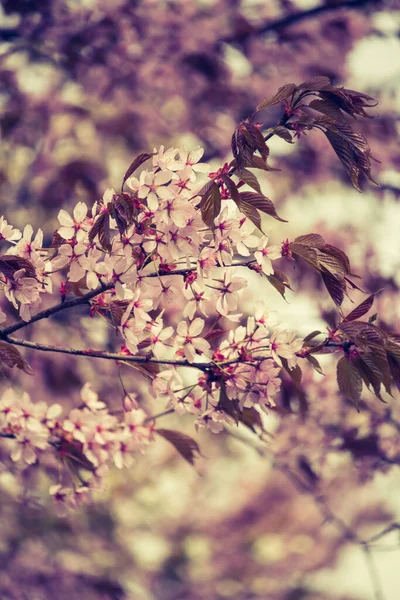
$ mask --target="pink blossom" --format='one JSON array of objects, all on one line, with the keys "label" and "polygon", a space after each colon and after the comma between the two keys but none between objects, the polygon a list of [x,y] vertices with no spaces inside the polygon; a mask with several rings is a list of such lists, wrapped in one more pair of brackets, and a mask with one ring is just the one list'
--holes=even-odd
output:
[{"label": "pink blossom", "polygon": [[177,330],[178,335],[176,336],[175,343],[176,347],[183,347],[183,351],[186,358],[190,363],[195,361],[197,350],[200,354],[204,354],[207,356],[211,345],[205,340],[203,338],[199,337],[204,327],[204,319],[196,318],[190,323],[183,321],[178,325]]}]

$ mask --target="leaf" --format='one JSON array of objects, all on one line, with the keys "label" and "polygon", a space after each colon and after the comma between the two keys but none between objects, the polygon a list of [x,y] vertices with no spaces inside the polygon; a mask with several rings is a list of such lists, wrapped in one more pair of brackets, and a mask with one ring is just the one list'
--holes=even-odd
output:
[{"label": "leaf", "polygon": [[133,223],[134,219],[134,207],[132,198],[127,194],[120,193],[122,194],[114,194],[112,205],[113,205],[113,216],[117,223],[118,228],[120,235],[123,235],[129,226]]},{"label": "leaf", "polygon": [[257,111],[260,111],[264,109],[284,101],[290,96],[297,90],[297,86],[293,83],[289,83],[279,88],[278,92],[274,96],[265,98],[259,103],[257,107]]},{"label": "leaf", "polygon": [[301,390],[302,389],[301,387],[302,371],[299,365],[294,366],[296,367],[291,368],[289,367],[288,362],[286,358],[280,357],[284,370],[287,372],[295,384],[297,388]]},{"label": "leaf", "polygon": [[328,271],[333,275],[344,281],[344,277],[346,272],[341,261],[331,254],[326,253],[322,250],[316,249],[317,254],[319,263],[324,269]]},{"label": "leaf", "polygon": [[356,320],[362,317],[367,313],[368,313],[372,306],[375,298],[375,294],[372,294],[354,309],[345,317],[345,321],[349,322],[350,321]]},{"label": "leaf", "polygon": [[232,152],[237,164],[239,170],[243,169],[252,159],[252,155],[254,151],[247,143],[240,123],[235,130],[232,136],[231,143]]},{"label": "leaf", "polygon": [[219,214],[221,207],[221,196],[219,186],[213,181],[209,181],[202,189],[199,193],[201,197],[200,206],[202,219],[206,225],[212,229],[214,226],[214,220]]},{"label": "leaf", "polygon": [[340,392],[355,403],[357,407],[362,391],[362,377],[352,362],[344,356],[337,362],[337,380]]},{"label": "leaf", "polygon": [[346,334],[350,339],[359,343],[363,343],[367,346],[371,344],[380,345],[384,346],[387,336],[385,332],[376,326],[367,322],[359,321],[349,321],[340,322],[338,329]]},{"label": "leaf", "polygon": [[124,361],[122,356],[121,362],[139,372],[143,375],[150,380],[153,380],[158,373],[160,372],[161,368],[159,364],[155,363],[136,363],[132,362]]},{"label": "leaf", "polygon": [[154,152],[152,153],[142,153],[137,156],[131,164],[124,175],[121,187],[121,193],[123,190],[124,185],[127,180],[140,166],[155,154]]},{"label": "leaf", "polygon": [[238,402],[234,400],[229,399],[226,392],[226,386],[224,381],[221,381],[219,401],[218,402],[218,408],[230,416],[235,420],[236,424],[238,424],[239,418],[239,414],[240,412]]},{"label": "leaf", "polygon": [[32,369],[16,347],[5,341],[0,341],[0,364],[2,363],[11,368],[16,367],[21,370],[28,374],[34,374]]},{"label": "leaf", "polygon": [[239,209],[240,210],[241,199],[240,196],[237,186],[234,182],[229,176],[224,176],[224,174],[221,178],[225,185],[228,190],[232,200],[235,202]]},{"label": "leaf", "polygon": [[253,407],[249,408],[243,408],[243,411],[239,415],[239,421],[251,430],[252,432],[257,433],[256,427],[258,427],[262,430],[264,429],[260,413]]},{"label": "leaf", "polygon": [[253,206],[259,210],[265,213],[279,221],[284,222],[288,222],[283,219],[277,214],[276,210],[272,201],[263,195],[253,192],[241,192],[240,195],[241,200]]},{"label": "leaf", "polygon": [[344,299],[344,293],[346,289],[346,286],[344,282],[333,275],[327,271],[321,272],[321,275],[328,292],[336,305],[340,307]]},{"label": "leaf", "polygon": [[89,232],[89,241],[93,242],[97,235],[100,244],[102,248],[109,252],[111,251],[110,228],[110,215],[108,211],[100,214]]},{"label": "leaf", "polygon": [[257,178],[255,175],[246,169],[242,169],[237,175],[242,181],[256,191],[261,194],[261,188]]},{"label": "leaf", "polygon": [[255,208],[250,204],[242,200],[240,204],[240,211],[261,231],[262,231],[261,226],[261,217],[259,213],[256,208]]},{"label": "leaf", "polygon": [[321,235],[313,233],[304,235],[295,238],[294,243],[312,247],[313,248],[322,248],[326,245],[324,240]]},{"label": "leaf", "polygon": [[304,91],[317,91],[322,90],[326,87],[331,85],[331,79],[325,76],[316,76],[299,85],[297,89]]},{"label": "leaf", "polygon": [[290,284],[286,275],[284,272],[278,269],[274,268],[274,272],[273,275],[267,275],[266,277],[272,286],[279,292],[281,296],[285,299],[285,295],[286,289],[291,289]]},{"label": "leaf", "polygon": [[246,162],[246,166],[249,168],[255,168],[266,171],[278,171],[281,169],[274,168],[269,166],[265,160],[261,157],[257,156],[252,156],[250,160]]},{"label": "leaf", "polygon": [[315,330],[306,336],[303,341],[306,346],[308,342],[312,340],[317,336],[321,334],[321,331]]},{"label": "leaf", "polygon": [[362,353],[360,356],[353,359],[354,364],[358,370],[367,388],[370,389],[371,385],[375,395],[383,402],[380,392],[381,384],[381,372],[373,369],[363,359],[364,355]]},{"label": "leaf", "polygon": [[387,355],[388,357],[388,362],[391,375],[396,386],[399,391],[400,391],[400,361],[398,357],[394,354],[390,352],[389,351]]},{"label": "leaf", "polygon": [[[321,248],[321,252],[335,256],[337,260],[341,262],[344,272],[350,274],[350,270],[351,270],[349,258],[347,256],[343,251],[336,247],[329,244],[325,244],[324,248]],[[354,274],[351,275],[355,276]]]},{"label": "leaf", "polygon": [[294,254],[305,260],[312,268],[319,272],[321,270],[316,250],[312,248],[305,245],[299,244],[295,242],[289,243],[289,248],[293,254]]},{"label": "leaf", "polygon": [[338,121],[343,121],[343,115],[340,110],[336,105],[332,103],[327,100],[319,99],[315,99],[310,102],[308,106],[313,109],[329,117]]},{"label": "leaf", "polygon": [[64,439],[63,439],[59,445],[58,450],[62,459],[67,462],[74,472],[77,472],[77,469],[82,468],[92,472],[95,470],[94,464],[87,459],[82,450],[84,446],[78,442],[70,442]]},{"label": "leaf", "polygon": [[231,140],[232,152],[240,171],[247,165],[251,163],[254,152],[258,151],[265,162],[269,154],[269,149],[260,130],[254,125],[246,121],[242,121],[236,128]]},{"label": "leaf", "polygon": [[7,278],[13,278],[14,273],[19,270],[24,269],[27,277],[36,278],[36,273],[35,268],[31,262],[27,259],[14,255],[4,255],[0,257],[0,272]]},{"label": "leaf", "polygon": [[276,135],[287,142],[293,144],[294,142],[291,132],[285,127],[279,125],[274,128],[271,129],[271,134]]},{"label": "leaf", "polygon": [[308,360],[313,367],[315,371],[322,375],[325,375],[319,362],[313,355],[309,354],[304,357]]},{"label": "leaf", "polygon": [[187,435],[177,431],[166,429],[155,429],[154,431],[174,446],[184,459],[192,465],[194,465],[197,455],[201,455],[199,444],[194,439]]}]

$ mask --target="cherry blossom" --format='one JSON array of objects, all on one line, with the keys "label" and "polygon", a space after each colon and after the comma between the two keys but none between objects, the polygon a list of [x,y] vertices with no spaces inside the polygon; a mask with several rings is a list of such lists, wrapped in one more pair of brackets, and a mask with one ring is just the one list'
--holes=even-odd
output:
[{"label": "cherry blossom", "polygon": [[204,354],[207,356],[211,345],[203,338],[199,337],[204,327],[204,320],[200,318],[196,318],[189,324],[186,320],[178,324],[177,331],[178,334],[175,339],[175,346],[183,348],[183,352],[186,358],[190,362],[194,362],[196,358],[196,353]]}]

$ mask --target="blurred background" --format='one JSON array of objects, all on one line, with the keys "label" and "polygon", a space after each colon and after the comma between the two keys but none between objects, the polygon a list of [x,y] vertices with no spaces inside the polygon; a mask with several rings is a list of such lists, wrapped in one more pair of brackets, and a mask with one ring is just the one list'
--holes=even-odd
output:
[{"label": "blurred background", "polygon": [[[383,290],[376,303],[384,325],[400,332],[400,152],[399,141],[400,87],[400,7],[395,0],[142,0],[3,0],[0,5],[0,121],[2,140],[0,151],[0,212],[17,228],[29,223],[45,232],[45,245],[50,245],[60,208],[72,208],[78,200],[91,205],[109,187],[117,188],[128,165],[138,153],[163,145],[192,148],[201,144],[213,172],[230,158],[230,139],[237,122],[253,113],[258,102],[286,83],[299,83],[319,74],[329,76],[333,83],[374,96],[380,104],[369,112],[376,118],[354,124],[368,139],[375,159],[374,176],[381,187],[366,185],[362,195],[353,189],[345,172],[323,135],[313,131],[292,146],[280,139],[270,141],[271,165],[281,170],[260,175],[263,190],[290,223],[264,222],[272,243],[314,231],[347,252],[367,291]],[[281,411],[266,418],[266,428],[275,434],[265,447],[251,432],[198,436],[205,458],[196,472],[161,440],[131,470],[108,475],[108,487],[97,495],[93,504],[61,519],[45,496],[49,483],[36,468],[21,477],[0,462],[0,599],[9,600],[75,599],[196,600],[398,599],[400,546],[396,530],[384,537],[374,551],[372,568],[361,549],[314,498],[282,472],[273,468],[271,455],[296,468],[312,465],[330,509],[364,539],[400,518],[398,465],[374,459],[373,453],[348,446],[326,453],[326,430],[339,427],[354,439],[367,439],[372,415],[383,420],[385,406],[367,396],[359,413],[337,396],[333,366],[326,360],[326,378],[310,372],[305,375],[312,417],[304,422],[282,401]],[[80,362],[71,357],[27,355],[37,375],[6,374],[0,384],[22,386],[37,400],[78,406],[80,386],[90,380],[105,401],[116,402],[114,365]],[[283,324],[305,334],[332,324],[334,312],[328,294],[308,269],[285,267],[294,289],[287,302],[267,286],[248,290],[241,309],[250,309],[252,301],[266,299]],[[109,341],[107,328],[82,315],[80,330],[69,328],[66,315],[35,330],[35,339],[59,345],[105,347]],[[146,401],[147,381],[128,373],[130,388]],[[191,422],[168,416],[164,425],[194,434]],[[280,106],[268,110],[265,125],[275,125],[280,115]],[[389,400],[400,419],[399,396]]]}]

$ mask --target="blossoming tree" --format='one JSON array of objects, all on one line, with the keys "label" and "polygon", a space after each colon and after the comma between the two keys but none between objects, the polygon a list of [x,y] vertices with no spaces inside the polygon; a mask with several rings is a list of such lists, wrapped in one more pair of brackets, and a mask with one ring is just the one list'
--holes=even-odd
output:
[{"label": "blossoming tree", "polygon": [[[110,466],[131,467],[134,455],[143,451],[160,436],[168,440],[192,465],[202,448],[192,436],[158,426],[162,416],[172,412],[192,415],[195,430],[206,428],[217,434],[228,428],[247,427],[262,439],[268,433],[268,414],[274,413],[283,378],[292,382],[300,416],[308,412],[307,386],[302,384],[302,365],[307,363],[321,373],[317,354],[337,354],[337,382],[340,392],[358,406],[364,385],[382,401],[382,389],[390,394],[393,385],[400,386],[400,346],[398,336],[375,325],[377,314],[365,319],[374,302],[373,293],[345,315],[341,307],[346,295],[361,287],[345,253],[312,232],[272,247],[263,231],[264,216],[281,221],[272,201],[263,194],[256,170],[270,171],[268,140],[277,135],[290,144],[307,132],[318,130],[325,135],[358,190],[363,176],[373,182],[370,167],[371,154],[366,139],[351,126],[349,118],[367,117],[366,108],[375,106],[373,99],[361,93],[333,86],[327,77],[317,77],[299,85],[285,84],[274,96],[263,99],[252,116],[239,124],[232,137],[233,160],[213,173],[202,161],[203,149],[160,149],[138,155],[126,172],[119,192],[109,188],[91,208],[79,201],[71,214],[61,209],[51,248],[43,248],[43,233],[27,224],[22,233],[0,217],[0,280],[8,306],[7,312],[1,311],[0,356],[1,365],[32,372],[19,347],[71,355],[77,358],[113,361],[122,391],[121,409],[115,411],[95,393],[89,380],[82,389],[80,406],[65,414],[58,404],[49,405],[15,387],[7,389],[0,400],[0,435],[11,459],[22,471],[37,463],[48,473],[50,492],[58,503],[75,506],[99,484]],[[285,328],[261,301],[248,316],[239,312],[241,292],[247,286],[249,270],[267,281],[284,297],[290,283],[283,269],[286,261],[303,261],[321,277],[337,310],[336,326],[325,333],[315,330],[304,338]],[[52,346],[14,336],[24,328],[78,306],[85,306],[93,320],[104,319],[115,335],[113,350]],[[137,395],[127,390],[122,374],[123,367],[134,367],[151,382],[148,392],[153,399],[154,412],[145,412]],[[263,111],[274,105],[282,105],[282,116],[277,126],[265,129],[262,123]],[[186,305],[178,320],[173,316],[168,299],[183,297]],[[389,461],[391,451],[382,435],[376,455]],[[316,475],[304,456],[299,464],[312,482]],[[54,460],[60,465],[54,478]],[[342,443],[350,443],[342,433]]]}]

